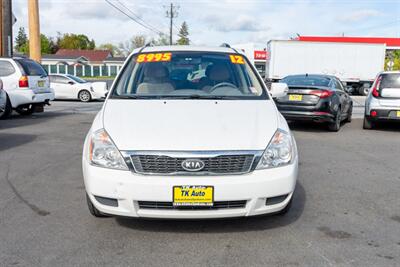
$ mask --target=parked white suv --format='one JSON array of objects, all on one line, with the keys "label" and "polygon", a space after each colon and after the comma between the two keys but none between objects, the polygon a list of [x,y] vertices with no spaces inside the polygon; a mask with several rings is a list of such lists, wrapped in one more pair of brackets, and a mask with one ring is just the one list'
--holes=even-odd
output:
[{"label": "parked white suv", "polygon": [[97,114],[86,138],[83,151],[83,173],[89,210],[93,216],[115,215],[135,217],[168,218],[213,218],[247,216],[271,213],[285,213],[290,207],[298,173],[298,158],[295,140],[285,120],[275,106],[272,96],[284,96],[287,86],[272,87],[270,94],[259,74],[244,55],[229,47],[212,48],[184,46],[146,47],[134,51],[129,57],[113,85],[101,111]]},{"label": "parked white suv", "polygon": [[3,82],[3,87],[7,94],[7,102],[6,111],[3,115],[3,117],[7,117],[13,108],[19,113],[25,115],[35,112],[42,112],[45,104],[54,99],[54,94],[49,85],[49,80],[46,72],[41,65],[31,59],[23,58],[0,58],[0,77]]},{"label": "parked white suv", "polygon": [[375,80],[366,100],[364,120],[363,129],[370,129],[374,128],[377,121],[387,121],[400,122],[400,71],[387,71],[379,73]]}]

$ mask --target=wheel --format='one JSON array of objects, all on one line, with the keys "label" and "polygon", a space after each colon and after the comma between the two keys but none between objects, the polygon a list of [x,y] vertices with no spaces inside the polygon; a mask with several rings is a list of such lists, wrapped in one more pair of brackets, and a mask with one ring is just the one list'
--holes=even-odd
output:
[{"label": "wheel", "polygon": [[17,113],[21,114],[19,115],[23,115],[25,116],[30,115],[34,112],[34,108],[32,104],[28,104],[30,105],[26,105],[20,106],[15,109]]},{"label": "wheel", "polygon": [[83,91],[80,91],[78,95],[78,99],[82,102],[90,102],[92,97],[91,96],[90,92],[86,90],[81,90]]},{"label": "wheel", "polygon": [[364,86],[360,86],[362,87],[359,87],[358,91],[360,95],[365,96],[368,94],[369,90],[369,88]]},{"label": "wheel", "polygon": [[0,119],[6,119],[11,114],[12,110],[12,109],[11,103],[7,95],[6,96],[6,104],[4,110],[0,111]]},{"label": "wheel", "polygon": [[292,205],[293,195],[290,200],[284,209],[283,209],[276,214],[278,215],[283,216],[288,213],[291,208]]},{"label": "wheel", "polygon": [[346,122],[350,123],[352,120],[352,112],[353,108],[352,104],[349,108],[347,115]]},{"label": "wheel", "polygon": [[330,131],[337,132],[340,130],[341,122],[341,114],[340,110],[341,112],[340,106],[338,110],[338,111],[335,117],[335,121],[328,124],[328,128]]},{"label": "wheel", "polygon": [[90,199],[88,195],[86,193],[86,198],[89,211],[92,216],[97,217],[110,217],[100,212],[93,204]]},{"label": "wheel", "polygon": [[375,127],[374,122],[373,122],[366,117],[364,115],[363,128],[364,129],[371,129]]}]

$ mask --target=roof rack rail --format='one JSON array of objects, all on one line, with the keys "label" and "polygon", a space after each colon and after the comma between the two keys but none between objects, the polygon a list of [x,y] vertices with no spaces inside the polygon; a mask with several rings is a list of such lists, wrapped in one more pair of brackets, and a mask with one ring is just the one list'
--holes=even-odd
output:
[{"label": "roof rack rail", "polygon": [[231,48],[231,46],[230,45],[226,43],[223,43],[219,46],[222,47]]}]

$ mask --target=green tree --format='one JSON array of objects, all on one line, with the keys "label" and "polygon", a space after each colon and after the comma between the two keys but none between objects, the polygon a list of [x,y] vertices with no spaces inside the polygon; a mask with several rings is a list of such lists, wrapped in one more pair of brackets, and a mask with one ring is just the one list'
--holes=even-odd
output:
[{"label": "green tree", "polygon": [[121,55],[121,50],[115,45],[110,43],[107,43],[103,44],[97,47],[99,49],[103,50],[107,50],[111,51],[111,52],[113,56],[117,56]]},{"label": "green tree", "polygon": [[187,22],[186,24],[185,20],[182,24],[178,34],[179,38],[177,41],[177,44],[180,45],[189,45],[190,43],[190,39],[188,38],[189,34]]},{"label": "green tree", "polygon": [[51,42],[50,38],[49,38],[43,34],[40,35],[41,39],[41,53],[44,54],[50,54],[52,51],[51,44],[52,46]]},{"label": "green tree", "polygon": [[[40,35],[41,41],[41,53],[44,54],[51,54],[52,52],[52,44],[51,39],[46,36],[43,34]],[[26,43],[23,44],[18,51],[25,54],[29,54],[29,40],[27,39]]]},{"label": "green tree", "polygon": [[28,43],[28,38],[26,32],[25,34],[25,29],[24,27],[20,27],[18,31],[18,33],[15,39],[15,50],[19,52],[23,52],[24,48],[25,50]]},{"label": "green tree", "polygon": [[77,49],[88,50],[92,50],[96,47],[95,45],[95,41],[92,39],[91,41],[86,35],[82,34],[78,34],[69,33],[65,34],[61,35],[63,36],[58,36],[57,44],[59,48],[68,49]]}]

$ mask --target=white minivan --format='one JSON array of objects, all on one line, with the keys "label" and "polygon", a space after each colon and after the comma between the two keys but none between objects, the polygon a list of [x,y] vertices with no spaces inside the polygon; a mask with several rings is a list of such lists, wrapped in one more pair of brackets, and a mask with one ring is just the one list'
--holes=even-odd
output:
[{"label": "white minivan", "polygon": [[5,110],[2,114],[3,118],[8,116],[13,109],[21,115],[26,115],[31,114],[34,112],[42,112],[45,104],[54,99],[54,93],[50,88],[49,79],[47,73],[40,64],[30,59],[24,58],[0,58],[0,77],[3,82],[3,88],[7,95],[7,101]]},{"label": "white minivan", "polygon": [[127,59],[122,70],[116,79],[101,110],[95,118],[85,140],[83,152],[83,173],[89,211],[96,217],[112,215],[135,217],[193,219],[249,216],[272,213],[286,213],[289,209],[295,188],[298,171],[298,156],[295,140],[284,118],[278,111],[272,98],[285,96],[287,86],[273,86],[269,93],[258,73],[243,54],[227,46],[214,48],[185,46],[170,46],[166,47],[145,47],[135,50]]}]

